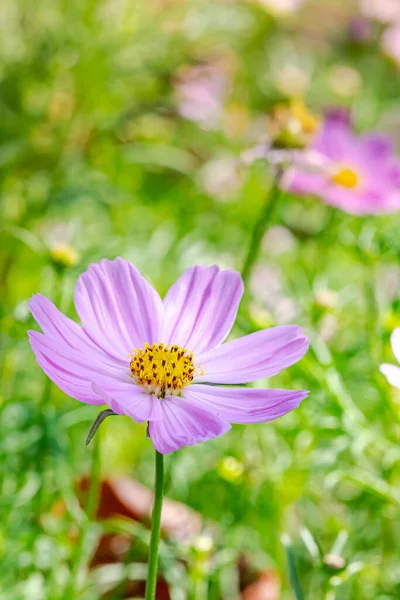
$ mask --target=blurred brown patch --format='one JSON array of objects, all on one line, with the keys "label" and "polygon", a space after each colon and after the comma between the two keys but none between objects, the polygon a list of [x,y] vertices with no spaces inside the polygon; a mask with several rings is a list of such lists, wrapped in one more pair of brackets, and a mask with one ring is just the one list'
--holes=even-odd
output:
[{"label": "blurred brown patch", "polygon": [[[151,521],[151,514],[154,497],[153,492],[138,482],[130,478],[124,476],[103,480],[100,485],[96,515],[96,519],[100,521],[115,518],[129,519],[149,526]],[[189,542],[198,536],[202,528],[202,516],[185,505],[164,497],[161,522],[161,529],[163,535],[176,541],[184,541]],[[145,561],[146,557],[140,544],[130,536],[114,533],[108,533],[101,536],[98,545],[90,563],[91,569],[103,565],[129,562],[130,558],[131,548],[135,544],[136,561]],[[104,598],[112,598],[118,588],[118,598],[144,597],[145,591],[145,582],[129,580],[105,594]],[[170,600],[168,585],[163,578],[158,579],[156,596],[157,600]],[[84,476],[79,483],[79,490],[83,506],[85,506],[90,486],[90,479]]]},{"label": "blurred brown patch", "polygon": [[[131,478],[121,477],[102,480],[96,517],[99,521],[116,517],[123,517],[137,521],[141,523],[150,524],[154,493],[146,487]],[[183,504],[164,498],[161,522],[162,534],[177,541],[189,541],[193,539],[202,531],[202,516]],[[84,494],[88,492],[89,486],[89,478],[83,478],[78,487]]]},{"label": "blurred brown patch", "polygon": [[[135,598],[144,598],[145,594],[145,582],[129,581],[124,585],[124,589],[119,591],[118,600],[128,598],[130,599]],[[163,580],[159,579],[157,582],[156,595],[156,600],[172,600],[169,593],[168,584]],[[111,591],[103,596],[104,599],[110,598],[112,600],[115,598],[115,590],[111,590]]]},{"label": "blurred brown patch", "polygon": [[280,582],[276,574],[271,571],[267,572],[267,571],[260,574],[255,582],[246,587],[242,592],[241,595],[242,600],[279,600],[280,596]]},{"label": "blurred brown patch", "polygon": [[[96,517],[97,521],[115,518],[129,519],[146,525],[150,524],[154,496],[152,491],[133,479],[123,476],[104,480],[100,484],[99,496]],[[183,504],[164,498],[161,525],[163,535],[173,540],[189,542],[194,541],[203,529],[203,520],[201,515]],[[107,533],[101,537],[90,564],[91,568],[109,564],[127,563],[133,560],[131,552],[135,550],[135,562],[145,562],[146,556],[140,541],[129,536],[118,533]],[[241,600],[280,600],[280,583],[276,574],[271,571],[258,572],[245,557],[241,556],[237,564],[241,593]],[[128,580],[104,594],[103,598],[112,598],[117,589],[119,598],[143,597],[145,592],[145,583],[141,581]],[[158,578],[156,600],[170,600],[168,585],[163,578]],[[86,477],[80,480],[79,487],[82,505],[85,506],[91,481]],[[57,506],[56,513],[61,509]]]},{"label": "blurred brown patch", "polygon": [[267,570],[262,572],[257,571],[243,554],[238,561],[239,580],[242,600],[279,600],[280,596],[280,581],[276,573]]}]

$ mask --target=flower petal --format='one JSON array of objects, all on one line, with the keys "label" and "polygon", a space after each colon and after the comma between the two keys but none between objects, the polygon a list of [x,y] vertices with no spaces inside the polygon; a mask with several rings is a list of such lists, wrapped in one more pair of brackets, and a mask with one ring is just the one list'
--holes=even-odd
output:
[{"label": "flower petal", "polygon": [[30,342],[38,363],[51,380],[65,393],[82,402],[96,404],[103,404],[104,402],[92,389],[91,381],[103,382],[104,385],[119,381],[126,382],[129,378],[129,370],[111,362],[108,356],[100,354],[96,347],[92,353],[87,346],[80,349],[69,346],[63,341],[53,336],[45,335],[35,331],[28,331]]},{"label": "flower petal", "polygon": [[294,167],[290,167],[283,176],[282,183],[282,188],[295,194],[302,195],[312,195],[321,196],[323,193],[329,182],[328,176],[324,173],[311,172]]},{"label": "flower petal", "polygon": [[160,403],[163,414],[163,419],[159,421],[151,421],[149,424],[149,433],[154,445],[158,451],[164,454],[172,452],[185,446],[189,446],[215,438],[227,432],[231,427],[229,423],[216,414],[206,406],[195,401],[193,402],[181,396],[169,396]]},{"label": "flower petal", "polygon": [[169,290],[164,300],[165,315],[162,341],[166,343],[172,343],[180,345],[194,352],[201,352],[220,345],[226,337],[232,327],[243,292],[243,283],[239,273],[231,270],[222,271],[216,266],[211,267],[195,266],[187,270]]},{"label": "flower petal", "polygon": [[384,161],[390,158],[390,157],[395,151],[393,140],[387,136],[379,133],[370,133],[360,137],[360,150],[367,158],[376,161]]},{"label": "flower petal", "polygon": [[32,348],[41,367],[54,383],[67,394],[80,401],[88,403],[102,404],[103,400],[92,390],[91,383],[93,379],[105,381],[123,380],[129,377],[128,362],[116,360],[96,346],[81,327],[61,313],[48,298],[36,294],[29,302],[29,306],[34,317],[44,332],[44,334],[34,331],[28,332]]},{"label": "flower petal", "polygon": [[35,331],[28,332],[32,349],[35,354],[37,362],[49,378],[63,391],[68,395],[82,402],[93,404],[102,404],[103,400],[94,393],[87,379],[79,373],[77,373],[74,366],[63,364],[61,365],[55,362],[50,351],[46,352],[41,343],[45,336]]},{"label": "flower petal", "polygon": [[308,391],[298,391],[278,389],[239,388],[202,385],[191,385],[185,392],[185,398],[211,409],[221,417],[232,423],[237,423],[241,424],[266,422],[277,418],[298,407],[301,401],[308,396]]},{"label": "flower petal", "polygon": [[385,363],[380,366],[381,373],[386,377],[389,384],[395,387],[400,389],[400,367],[390,364]]},{"label": "flower petal", "polygon": [[272,376],[301,359],[307,350],[309,345],[308,339],[303,335],[302,328],[294,325],[286,325],[263,330],[226,343],[219,347],[196,357],[197,361],[202,367],[204,371],[204,377],[197,376],[197,381],[224,384],[234,384],[245,383]]},{"label": "flower petal", "polygon": [[396,158],[393,158],[390,162],[388,166],[388,171],[389,179],[394,186],[399,187],[400,185],[400,160]]},{"label": "flower petal", "polygon": [[161,419],[163,416],[161,408],[161,401],[155,394],[150,394],[145,390],[136,385],[132,381],[126,383],[116,382],[111,384],[107,384],[105,389],[96,383],[93,384],[93,389],[114,412],[128,416],[138,423],[145,421],[152,421]]},{"label": "flower petal", "polygon": [[67,317],[60,311],[56,307],[48,298],[40,294],[32,295],[32,297],[28,304],[32,314],[38,324],[47,336],[57,341],[69,349],[77,350],[82,353],[88,353],[93,357],[95,354],[101,361],[105,360],[111,364],[116,365],[126,366],[128,363],[127,359],[121,361],[113,358],[94,344],[82,327]]},{"label": "flower petal", "polygon": [[351,214],[373,214],[378,215],[393,212],[398,210],[400,206],[400,195],[393,187],[389,190],[380,180],[378,186],[373,187],[370,180],[367,186],[356,192],[350,189],[339,186],[333,185],[328,186],[322,195],[325,202],[334,206],[338,207]]},{"label": "flower petal", "polygon": [[91,265],[85,273],[78,278],[75,294],[75,306],[85,330],[93,341],[111,355],[120,359],[127,357],[132,350],[143,346],[146,341],[150,344],[159,341],[163,309],[161,300],[158,294],[131,263],[120,258],[111,261],[104,259],[97,264]]},{"label": "flower petal", "polygon": [[348,155],[348,149],[352,147],[352,136],[350,124],[340,119],[334,118],[328,116],[324,121],[312,145],[312,148],[317,151],[326,156],[334,161],[340,161]]}]

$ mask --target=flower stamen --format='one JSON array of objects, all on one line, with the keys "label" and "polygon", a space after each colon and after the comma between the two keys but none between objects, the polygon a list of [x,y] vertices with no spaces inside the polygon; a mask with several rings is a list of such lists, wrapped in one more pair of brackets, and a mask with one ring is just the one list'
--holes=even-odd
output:
[{"label": "flower stamen", "polygon": [[166,345],[162,343],[157,343],[151,344],[145,343],[143,348],[134,350],[130,356],[130,367],[133,378],[137,384],[146,388],[150,393],[154,393],[161,398],[168,394],[179,392],[181,389],[190,384],[196,375],[204,376],[204,372],[201,366],[195,366],[193,354],[189,350],[178,345]]},{"label": "flower stamen", "polygon": [[357,172],[352,169],[353,168],[343,167],[336,172],[332,177],[332,181],[337,184],[344,187],[352,189],[358,186],[360,182],[360,178]]}]

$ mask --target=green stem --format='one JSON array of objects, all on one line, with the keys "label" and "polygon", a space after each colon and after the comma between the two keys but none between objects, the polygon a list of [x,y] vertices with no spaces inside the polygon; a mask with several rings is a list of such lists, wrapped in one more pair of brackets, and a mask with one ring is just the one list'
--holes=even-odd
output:
[{"label": "green stem", "polygon": [[100,437],[98,434],[94,440],[92,452],[92,456],[91,467],[89,475],[89,487],[86,502],[86,515],[82,523],[78,542],[72,557],[72,561],[69,580],[64,590],[62,600],[70,600],[78,595],[80,574],[83,570],[88,568],[88,563],[90,555],[90,548],[92,523],[96,520],[96,516],[100,494],[101,486],[101,442]]},{"label": "green stem", "polygon": [[304,600],[304,596],[301,588],[296,566],[295,558],[293,550],[290,545],[286,545],[286,552],[289,571],[289,576],[290,582],[296,597],[296,600]]},{"label": "green stem", "polygon": [[101,483],[101,437],[98,435],[94,441],[90,474],[89,489],[87,500],[87,507],[86,511],[90,521],[95,521],[99,502]]},{"label": "green stem", "polygon": [[164,472],[163,455],[156,450],[155,488],[155,496],[152,517],[151,537],[149,553],[148,567],[148,571],[145,600],[155,600],[157,579],[158,563],[158,552],[160,537],[161,515],[164,487]]},{"label": "green stem", "polygon": [[198,580],[195,582],[194,589],[194,600],[207,600],[208,596],[208,585],[207,580],[203,578],[203,579]]},{"label": "green stem", "polygon": [[366,328],[368,336],[370,354],[376,365],[379,364],[380,358],[382,356],[381,337],[379,334],[379,319],[380,319],[376,285],[376,266],[375,261],[369,260],[366,265],[366,270],[365,293],[366,297],[367,319]]},{"label": "green stem", "polygon": [[267,197],[267,201],[264,206],[258,219],[255,224],[253,229],[247,254],[241,274],[245,284],[248,282],[254,265],[257,259],[263,237],[274,210],[275,206],[280,194],[280,184],[282,172],[278,171],[274,178],[272,185]]}]

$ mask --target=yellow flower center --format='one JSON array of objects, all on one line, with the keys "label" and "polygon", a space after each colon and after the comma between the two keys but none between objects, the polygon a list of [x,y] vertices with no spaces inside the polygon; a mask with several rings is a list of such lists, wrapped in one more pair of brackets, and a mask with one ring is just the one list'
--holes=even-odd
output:
[{"label": "yellow flower center", "polygon": [[349,188],[354,188],[358,186],[360,181],[360,177],[354,170],[350,168],[344,167],[336,172],[336,174],[332,177],[332,181],[337,184],[344,187]]},{"label": "yellow flower center", "polygon": [[130,367],[133,378],[137,384],[146,388],[150,393],[154,393],[161,398],[167,394],[176,393],[186,386],[190,384],[196,375],[202,376],[204,373],[202,368],[194,364],[193,354],[188,350],[178,345],[165,345],[162,343],[155,343],[151,345],[145,343],[143,348],[134,350],[130,356]]}]

